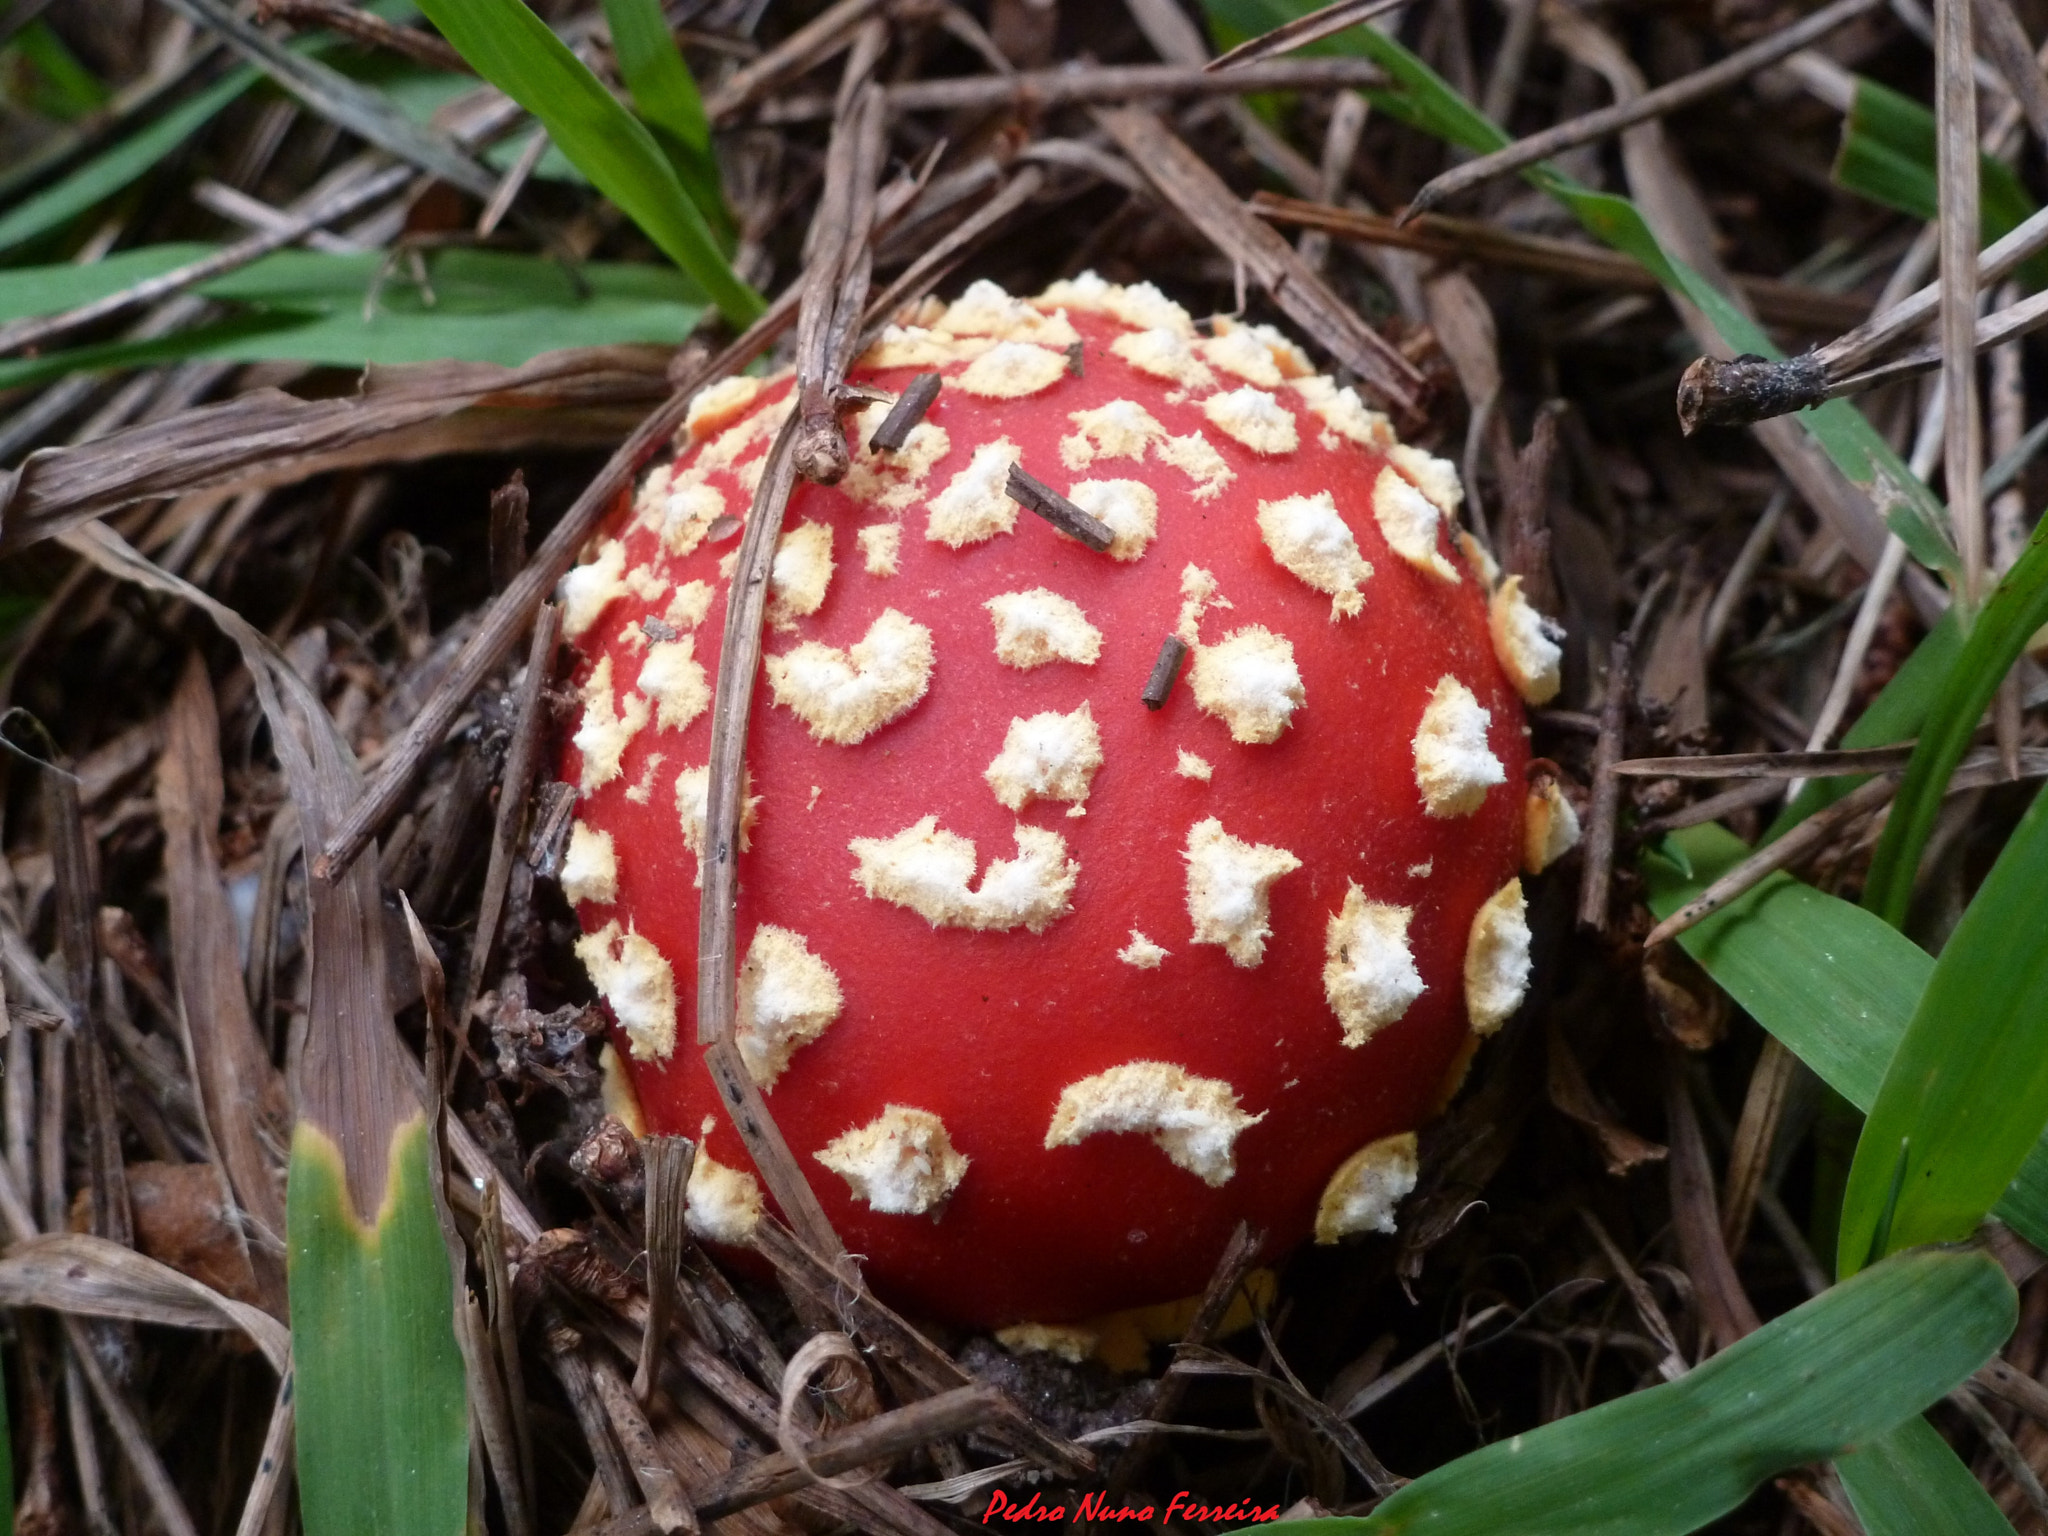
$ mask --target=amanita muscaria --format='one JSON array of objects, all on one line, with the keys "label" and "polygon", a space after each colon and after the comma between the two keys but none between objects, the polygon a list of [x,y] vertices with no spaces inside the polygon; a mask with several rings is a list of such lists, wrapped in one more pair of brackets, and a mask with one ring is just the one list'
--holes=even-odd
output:
[{"label": "amanita muscaria", "polygon": [[[1273,329],[1218,319],[1205,331],[1149,284],[1120,288],[1089,275],[1022,302],[985,282],[890,329],[852,376],[894,397],[928,371],[943,388],[895,452],[869,447],[886,403],[849,418],[853,467],[838,486],[799,485],[775,555],[763,671],[747,751],[747,844],[739,862],[740,1046],[839,1234],[885,1297],[969,1324],[1059,1323],[1198,1290],[1240,1217],[1270,1232],[1270,1251],[1392,1225],[1415,1176],[1415,1131],[1445,1100],[1476,1042],[1515,1011],[1530,970],[1520,871],[1567,848],[1577,824],[1547,779],[1529,788],[1523,706],[1557,690],[1556,636],[1453,522],[1460,493],[1451,465],[1396,442],[1389,425]],[[563,588],[583,707],[564,768],[582,794],[561,877],[586,932],[576,949],[610,1010],[647,1125],[702,1138],[688,1215],[703,1236],[743,1241],[763,1199],[693,1041],[699,878],[715,666],[737,536],[792,390],[781,378],[732,378],[697,398],[673,461],[658,464]],[[1106,551],[1063,533],[1008,494],[1013,465],[1108,528]],[[1168,635],[1190,651],[1159,709],[1140,699]]]}]

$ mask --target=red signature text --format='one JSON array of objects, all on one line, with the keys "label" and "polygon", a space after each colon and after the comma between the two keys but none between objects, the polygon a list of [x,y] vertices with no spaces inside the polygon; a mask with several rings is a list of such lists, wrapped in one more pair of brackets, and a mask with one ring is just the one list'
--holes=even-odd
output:
[{"label": "red signature text", "polygon": [[[1131,1521],[1150,1523],[1155,1517],[1154,1505],[1110,1506],[1105,1493],[1097,1491],[1083,1496],[1075,1506],[1047,1501],[1042,1493],[1036,1492],[1020,1503],[999,1489],[994,1491],[980,1523],[1000,1522]],[[1203,1504],[1184,1490],[1173,1494],[1162,1519],[1196,1523],[1250,1524],[1278,1520],[1279,1505],[1261,1506],[1247,1499],[1222,1504]]]}]

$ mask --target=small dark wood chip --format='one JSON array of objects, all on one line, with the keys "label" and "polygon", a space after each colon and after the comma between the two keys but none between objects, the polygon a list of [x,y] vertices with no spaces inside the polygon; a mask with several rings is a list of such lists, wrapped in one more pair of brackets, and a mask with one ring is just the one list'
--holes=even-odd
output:
[{"label": "small dark wood chip", "polygon": [[916,375],[870,438],[868,446],[871,452],[897,452],[903,447],[911,430],[924,416],[940,392],[942,381],[938,372],[927,372]]},{"label": "small dark wood chip", "polygon": [[742,520],[738,517],[727,513],[713,519],[706,530],[706,542],[712,544],[722,543],[739,533],[743,525]]},{"label": "small dark wood chip", "polygon": [[1169,634],[1162,642],[1158,656],[1140,696],[1147,708],[1155,711],[1163,707],[1191,648],[1176,635]]},{"label": "small dark wood chip", "polygon": [[1108,551],[1113,541],[1113,534],[1106,525],[1017,466],[1012,464],[1008,473],[1006,493],[1018,503],[1097,552]]},{"label": "small dark wood chip", "polygon": [[1078,340],[1067,346],[1065,350],[1068,372],[1075,377],[1085,377],[1084,356],[1084,343]]},{"label": "small dark wood chip", "polygon": [[655,642],[672,642],[678,638],[680,632],[660,618],[649,616],[641,620],[640,627],[647,638]]},{"label": "small dark wood chip", "polygon": [[526,857],[536,874],[551,879],[558,877],[571,831],[578,795],[576,785],[553,781],[537,793]]}]

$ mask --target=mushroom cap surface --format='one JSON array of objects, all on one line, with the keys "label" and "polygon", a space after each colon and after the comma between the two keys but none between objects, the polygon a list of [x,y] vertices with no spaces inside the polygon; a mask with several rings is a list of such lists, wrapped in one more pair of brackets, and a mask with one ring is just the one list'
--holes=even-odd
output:
[{"label": "mushroom cap surface", "polygon": [[[1487,1030],[1527,976],[1526,929],[1516,949],[1527,752],[1522,702],[1489,637],[1489,580],[1458,547],[1449,466],[1412,450],[1273,331],[1222,322],[1206,337],[1157,292],[1082,278],[1024,304],[984,284],[884,336],[851,377],[895,396],[928,369],[945,385],[901,451],[871,451],[880,405],[853,416],[854,468],[837,487],[799,483],[783,524],[748,744],[748,840],[740,859],[741,1043],[774,1117],[847,1246],[886,1299],[965,1324],[1060,1323],[1199,1291],[1239,1219],[1266,1230],[1274,1255],[1310,1236],[1385,1229],[1413,1162],[1375,1162],[1371,1198],[1332,1185],[1369,1146],[1414,1130],[1436,1111],[1469,1051],[1466,961],[1486,907]],[[573,888],[590,965],[650,1129],[703,1136],[692,1223],[725,1239],[743,1228],[748,1161],[693,1043],[699,861],[714,677],[737,533],[792,390],[785,378],[726,382],[701,395],[677,458],[656,464],[563,589],[583,697],[562,774],[581,788]],[[1011,462],[1110,526],[1116,542],[1098,553],[1003,494]],[[1165,637],[1194,647],[1161,709],[1139,700]]]}]

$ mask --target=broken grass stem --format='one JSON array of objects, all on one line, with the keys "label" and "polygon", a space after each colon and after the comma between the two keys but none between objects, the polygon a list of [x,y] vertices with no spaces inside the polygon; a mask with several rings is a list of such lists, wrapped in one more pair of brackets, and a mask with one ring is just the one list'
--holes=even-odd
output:
[{"label": "broken grass stem", "polygon": [[1190,650],[1188,644],[1178,636],[1170,634],[1163,639],[1158,656],[1141,693],[1141,699],[1149,710],[1157,711],[1164,706]]},{"label": "broken grass stem", "polygon": [[1108,526],[1025,471],[1014,463],[1009,469],[1005,490],[1011,499],[1096,552],[1108,552],[1115,538]]},{"label": "broken grass stem", "polygon": [[940,393],[942,380],[938,372],[925,372],[915,376],[869,439],[869,450],[876,453],[901,451],[911,431],[923,418]]}]

